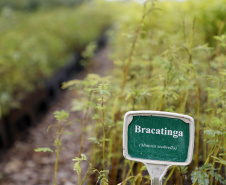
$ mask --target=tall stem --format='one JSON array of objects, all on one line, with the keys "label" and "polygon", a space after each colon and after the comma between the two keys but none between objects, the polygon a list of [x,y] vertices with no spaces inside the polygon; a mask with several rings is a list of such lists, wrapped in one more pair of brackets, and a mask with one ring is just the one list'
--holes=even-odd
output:
[{"label": "tall stem", "polygon": [[58,162],[60,150],[60,144],[61,146],[60,142],[62,134],[61,120],[60,122],[59,120],[58,135],[57,142],[57,146],[56,159],[55,164],[54,179],[54,185],[56,185],[57,172],[58,166]]},{"label": "tall stem", "polygon": [[[195,164],[196,168],[198,166],[199,156],[199,140],[200,136],[199,132],[200,124],[199,118],[200,120],[200,96],[199,85],[195,69],[193,68],[195,67],[192,67],[193,75],[195,79],[196,86],[196,90],[197,96],[196,94],[197,106],[197,114],[196,131],[196,151]],[[190,48],[189,63],[192,64],[192,48],[194,37],[194,30],[195,24],[195,20],[194,18],[192,33],[192,38],[190,42]]]},{"label": "tall stem", "polygon": [[[214,157],[216,157],[219,151],[220,147],[221,143],[222,144],[224,137],[225,136],[222,136],[220,141],[217,148],[217,145],[215,145],[210,153],[207,158],[204,164],[204,165],[209,164],[211,156],[212,156],[215,151]],[[194,183],[191,185],[195,185],[197,181],[197,178]],[[213,162],[212,166],[213,168],[215,164],[215,160],[214,163]],[[209,179],[209,176],[208,177]]]},{"label": "tall stem", "polygon": [[[220,162],[219,171],[218,169],[218,174],[220,174],[223,164],[221,163]],[[215,180],[215,185],[219,184],[218,183],[218,180]]]},{"label": "tall stem", "polygon": [[[198,166],[199,158],[199,140],[200,136],[199,132],[200,124],[199,118],[200,120],[200,96],[199,85],[197,77],[196,72],[193,66],[192,65],[191,69],[193,73],[193,76],[195,80],[196,88],[196,106],[197,121],[196,122],[196,140],[195,157],[195,164],[196,168]],[[189,47],[187,48],[188,56],[189,56],[188,61],[189,64],[192,64],[192,59],[193,55],[192,54],[192,50],[194,37],[195,21],[196,21],[194,18],[193,24],[191,36]]]},{"label": "tall stem", "polygon": [[[222,136],[220,141],[218,145],[218,147],[214,155],[215,158],[219,152],[220,148],[221,145],[224,139],[224,136]],[[214,167],[216,160],[214,157],[212,164],[212,168],[214,168]],[[213,183],[213,177],[211,177],[210,181],[210,185],[214,184]]]},{"label": "tall stem", "polygon": [[92,95],[92,90],[89,94],[88,102],[85,112],[82,124],[82,132],[80,146],[79,155],[80,157],[83,150],[84,141],[84,137],[86,122],[87,118],[89,109],[89,103],[91,99]]},{"label": "tall stem", "polygon": [[183,185],[184,179],[184,178],[181,168],[179,167],[180,172],[181,182],[180,184]]},{"label": "tall stem", "polygon": [[197,101],[197,115],[196,130],[196,157],[195,164],[196,168],[198,166],[199,156],[199,143],[200,133],[199,135],[200,124],[199,120],[200,116],[200,100],[199,96],[200,96],[199,86],[195,70],[193,68],[193,72],[196,83],[196,87],[197,95],[196,97]]},{"label": "tall stem", "polygon": [[173,174],[174,170],[175,172],[176,166],[174,166],[171,171],[167,178],[166,179],[164,183],[164,185],[166,185],[169,180]]},{"label": "tall stem", "polygon": [[[133,171],[133,167],[135,163],[136,162],[132,161],[130,167],[130,168],[125,178],[125,179],[129,178],[130,175]],[[123,184],[124,185],[126,184],[126,181],[124,181]]]},{"label": "tall stem", "polygon": [[105,127],[105,122],[104,117],[105,119],[104,113],[104,109],[103,111],[104,106],[104,102],[103,95],[102,93],[101,100],[102,98],[101,102],[101,106],[102,110],[101,108],[102,112],[102,120],[103,134],[103,152],[102,150],[103,154],[103,172],[105,169],[105,142],[106,138]]},{"label": "tall stem", "polygon": [[[87,105],[83,119],[82,124],[82,130],[81,139],[80,146],[79,155],[80,157],[83,151],[84,140],[84,136],[86,128],[85,129],[87,117],[88,115],[89,107],[89,103],[91,99],[92,93],[92,91],[90,91]],[[81,173],[79,173],[78,176],[78,184],[82,183],[81,182]]]},{"label": "tall stem", "polygon": [[132,60],[132,56],[133,56],[136,44],[139,34],[140,30],[142,26],[142,24],[144,20],[145,16],[143,15],[141,20],[139,24],[136,29],[134,37],[132,44],[132,45],[129,55],[127,63],[124,70],[123,80],[121,88],[121,94],[123,94],[127,81],[127,78],[129,70]]},{"label": "tall stem", "polygon": [[[125,66],[123,77],[123,79],[119,99],[119,104],[120,106],[118,110],[115,115],[115,129],[113,153],[116,154],[117,152],[117,142],[118,134],[117,136],[118,127],[117,123],[120,118],[121,109],[121,105],[123,101],[123,95],[127,81],[127,78],[134,53],[135,48],[139,34],[143,24],[145,18],[147,14],[151,12],[154,8],[154,4],[153,2],[153,7],[149,10],[151,11],[146,12],[146,2],[144,5],[143,14],[141,19],[136,29],[132,43],[127,62]],[[111,164],[112,169],[110,174],[110,178],[109,185],[113,185],[117,184],[115,182],[116,171],[115,173],[116,167],[115,169],[116,162],[117,160],[115,156],[113,156],[112,161],[112,166]]]}]

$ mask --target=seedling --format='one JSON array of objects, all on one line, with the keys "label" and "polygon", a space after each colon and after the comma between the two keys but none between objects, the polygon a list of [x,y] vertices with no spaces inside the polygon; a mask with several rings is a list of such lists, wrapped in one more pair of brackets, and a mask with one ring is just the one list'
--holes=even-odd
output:
[{"label": "seedling", "polygon": [[[57,173],[59,157],[61,146],[61,139],[64,134],[67,135],[71,135],[72,133],[68,131],[65,130],[65,128],[69,125],[73,123],[71,122],[67,122],[68,116],[69,118],[69,113],[63,110],[59,111],[55,111],[54,114],[55,119],[59,122],[58,123],[48,126],[47,131],[48,132],[52,127],[56,127],[57,129],[56,136],[56,140],[55,138],[53,145],[57,148],[55,149],[56,157],[55,163],[54,178],[54,185],[58,184],[57,183]],[[53,150],[49,148],[38,148],[33,151],[37,152],[53,152]]]}]

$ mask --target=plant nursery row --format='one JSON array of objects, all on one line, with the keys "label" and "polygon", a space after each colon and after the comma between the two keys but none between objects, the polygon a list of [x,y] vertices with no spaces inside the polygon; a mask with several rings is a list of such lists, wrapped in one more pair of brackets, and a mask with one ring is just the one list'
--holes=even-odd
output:
[{"label": "plant nursery row", "polygon": [[[81,161],[87,161],[98,170],[99,174],[90,167],[88,174],[93,173],[92,180],[101,184],[150,184],[150,177],[145,172],[146,168],[142,164],[127,160],[122,155],[123,118],[126,112],[133,110],[148,110],[174,112],[192,116],[195,121],[195,145],[192,163],[188,166],[172,166],[165,177],[164,184],[225,184],[226,170],[225,171],[226,160],[225,156],[226,144],[225,136],[226,132],[226,88],[226,22],[225,18],[226,4],[225,0],[187,1],[182,2],[168,1],[147,1],[143,4],[141,3],[129,2],[119,5],[120,14],[114,24],[113,29],[109,31],[111,53],[110,57],[114,62],[115,67],[109,76],[101,77],[91,74],[81,81],[76,80],[65,83],[62,88],[73,87],[83,95],[82,101],[75,99],[73,103],[73,110],[81,110],[85,116],[82,122],[84,130],[89,129],[91,136],[87,139],[84,131],[81,140],[81,147],[85,139],[93,141],[93,147],[90,153],[90,160],[83,155],[75,159],[75,169],[80,177],[79,185],[84,183],[81,179],[80,166]],[[92,118],[94,123],[90,127],[85,126],[88,118]],[[82,155],[82,146],[80,152]]]},{"label": "plant nursery row", "polygon": [[[143,164],[125,159],[122,154],[123,119],[126,112],[140,110],[164,111],[183,114],[192,116],[195,121],[195,137],[194,152],[191,165],[185,166],[171,166],[164,178],[164,184],[192,184],[209,185],[226,184],[226,139],[226,18],[226,0],[157,1],[152,0],[141,3],[135,1],[117,2],[97,0],[72,10],[53,10],[58,13],[48,12],[44,14],[38,12],[26,19],[21,15],[15,18],[25,20],[20,24],[9,25],[7,30],[1,31],[0,46],[1,83],[0,90],[1,110],[3,114],[8,108],[18,106],[18,102],[23,96],[24,89],[28,92],[34,88],[36,76],[45,77],[51,74],[52,70],[62,66],[65,59],[76,49],[80,49],[100,34],[103,29],[111,26],[108,31],[110,56],[114,63],[114,67],[108,76],[100,76],[96,74],[89,74],[82,80],[73,80],[63,83],[62,88],[75,89],[81,98],[71,98],[72,106],[71,115],[75,111],[80,111],[83,115],[83,119],[76,123],[82,125],[80,148],[79,154],[74,158],[74,168],[78,176],[78,184],[124,185],[128,184],[137,185],[150,184],[151,180]],[[56,123],[51,124],[48,129],[57,129],[54,145],[49,148],[37,148],[37,152],[55,151],[56,159],[55,164],[54,185],[58,184],[57,168],[63,147],[61,141],[65,133],[73,138],[73,133],[63,131],[71,122],[66,122],[70,113],[63,111],[55,111]],[[83,149],[87,140],[93,143],[89,155],[85,155]],[[85,50],[88,57],[92,55],[92,44],[88,44]],[[88,169],[82,169],[82,163],[88,163]],[[36,45],[37,41],[44,45]]]},{"label": "plant nursery row", "polygon": [[47,10],[39,11],[33,13],[13,12],[9,12],[1,15],[0,20],[0,40],[1,44],[0,53],[0,73],[1,77],[0,82],[0,114],[1,116],[7,113],[10,109],[20,107],[20,102],[26,95],[26,94],[43,85],[44,80],[53,75],[56,70],[65,65],[65,63],[72,59],[75,52],[80,52],[89,43],[96,40],[110,25],[113,20],[112,12],[109,12],[95,4],[89,4],[87,5],[81,5],[74,8],[59,8],[48,11]]}]

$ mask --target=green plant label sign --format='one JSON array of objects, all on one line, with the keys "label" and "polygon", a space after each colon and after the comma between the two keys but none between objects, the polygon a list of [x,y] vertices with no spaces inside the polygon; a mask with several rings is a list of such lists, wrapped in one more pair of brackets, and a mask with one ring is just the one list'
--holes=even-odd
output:
[{"label": "green plant label sign", "polygon": [[134,111],[128,112],[125,116],[124,127],[123,144],[124,152],[124,156],[129,159],[149,163],[157,163],[162,162],[172,164],[186,164],[190,163],[192,157],[194,141],[194,123],[193,119],[189,116],[178,114],[165,112],[151,111]]}]

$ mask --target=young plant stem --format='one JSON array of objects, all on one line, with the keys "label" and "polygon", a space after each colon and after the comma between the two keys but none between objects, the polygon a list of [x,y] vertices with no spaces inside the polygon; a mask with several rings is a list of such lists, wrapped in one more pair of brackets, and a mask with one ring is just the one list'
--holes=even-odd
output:
[{"label": "young plant stem", "polygon": [[175,183],[176,184],[180,184],[180,174],[178,170],[176,170]]},{"label": "young plant stem", "polygon": [[172,166],[174,167],[172,168],[170,173],[166,179],[164,183],[164,185],[166,185],[169,180],[173,174],[176,168],[176,166]]},{"label": "young plant stem", "polygon": [[125,178],[126,180],[126,168],[128,163],[127,160],[125,160],[123,166],[123,167],[122,171],[123,169],[122,174],[122,182]]},{"label": "young plant stem", "polygon": [[[132,161],[130,167],[130,168],[127,174],[125,179],[129,178],[130,175],[133,171],[133,167],[135,163],[136,162]],[[124,181],[123,184],[124,185],[126,184],[126,181]]]},{"label": "young plant stem", "polygon": [[[218,169],[218,174],[220,174],[223,164],[221,163],[220,162],[219,171]],[[218,183],[218,180],[215,180],[215,185],[219,184]]]},{"label": "young plant stem", "polygon": [[81,173],[79,173],[78,176],[78,183],[79,185],[82,184],[81,181]]},{"label": "young plant stem", "polygon": [[[98,144],[97,143],[93,143],[95,144],[92,146],[92,152],[91,159],[92,157],[91,161],[99,160],[100,159],[99,150],[96,148],[98,148]],[[95,128],[95,136],[97,140],[100,140],[99,127],[99,126],[98,122],[96,122],[95,126],[94,130]]]},{"label": "young plant stem", "polygon": [[[209,163],[211,156],[215,150],[214,148],[213,150],[209,155],[206,160],[204,164],[205,165]],[[196,179],[194,183],[191,185],[195,185],[198,179]]]},{"label": "young plant stem", "polygon": [[[213,147],[213,149],[209,155],[208,156],[204,164],[205,165],[209,163],[211,156],[214,152],[215,151],[215,147]],[[191,185],[195,185],[197,181],[197,178],[194,183]]]},{"label": "young plant stem", "polygon": [[[163,81],[164,89],[163,91],[166,91],[168,86],[168,78],[172,69],[172,65],[171,63],[170,67],[167,72],[166,79]],[[163,94],[161,97],[159,110],[160,112],[163,108],[164,110],[164,104],[166,104],[166,107],[168,102],[166,102],[168,101],[164,102],[165,98],[167,101],[167,97]]]},{"label": "young plant stem", "polygon": [[[216,144],[213,148],[213,149],[208,156],[204,164],[204,165],[209,164],[212,154],[215,152],[214,156],[216,157],[219,151],[221,143],[222,143],[224,136],[222,136],[221,140],[218,145],[218,147],[216,147]],[[197,181],[197,178],[194,183],[191,185],[195,185]],[[214,166],[213,164],[212,167]]]},{"label": "young plant stem", "polygon": [[180,167],[178,167],[180,172],[181,181],[180,185],[183,185],[184,179],[184,177],[182,171]]},{"label": "young plant stem", "polygon": [[[222,136],[220,141],[218,145],[218,147],[214,155],[215,158],[219,152],[220,148],[221,145],[224,139],[224,136]],[[214,168],[214,167],[216,160],[214,157],[212,164],[212,168]],[[211,177],[210,181],[210,185],[214,184],[213,183],[213,177]]]},{"label": "young plant stem", "polygon": [[[186,80],[184,84],[184,89],[182,93],[181,100],[182,98],[181,102],[182,102],[180,107],[180,111],[181,113],[185,113],[186,109],[186,105],[188,96],[187,87],[188,82]],[[184,43],[187,43],[187,39],[186,30],[185,32],[186,28],[185,25],[185,21],[183,21],[183,29]],[[189,74],[189,70],[187,70],[186,75],[185,73],[186,79],[188,79]],[[186,50],[187,50],[187,49],[185,46]]]},{"label": "young plant stem", "polygon": [[[85,129],[87,117],[88,115],[89,107],[89,103],[91,99],[92,93],[92,91],[90,91],[89,95],[88,102],[85,112],[82,123],[82,129],[81,140],[80,145],[79,156],[80,158],[83,150],[84,140],[84,136],[86,128]],[[81,180],[81,173],[79,173],[78,176],[78,184],[80,184]]]},{"label": "young plant stem", "polygon": [[83,119],[82,126],[82,132],[80,145],[79,156],[80,157],[82,153],[83,149],[84,141],[84,137],[85,131],[86,127],[85,129],[88,114],[89,108],[89,103],[91,99],[92,95],[92,91],[90,91],[88,99],[88,102],[85,112]]},{"label": "young plant stem", "polygon": [[89,163],[89,168],[85,176],[79,185],[82,185],[87,178],[89,177],[90,173],[92,170],[91,165]]},{"label": "young plant stem", "polygon": [[[153,6],[150,10],[151,11],[146,12],[146,3],[144,3],[143,15],[137,27],[133,38],[132,45],[130,50],[129,55],[124,71],[122,84],[119,99],[119,104],[120,106],[115,116],[115,133],[114,142],[113,153],[116,154],[117,152],[117,142],[118,134],[117,136],[118,128],[117,123],[120,118],[121,111],[121,107],[123,100],[123,96],[125,88],[127,82],[127,78],[129,71],[130,66],[132,61],[132,57],[133,57],[136,44],[145,18],[147,14],[151,12],[154,8]],[[115,167],[116,163],[116,158],[117,157],[113,156],[112,161],[112,166],[111,164],[112,169],[110,174],[110,178],[109,185],[115,185],[116,169]]]},{"label": "young plant stem", "polygon": [[146,1],[144,4],[143,14],[141,19],[138,25],[134,34],[134,38],[133,39],[132,44],[129,55],[127,62],[125,66],[124,72],[122,85],[121,88],[121,94],[123,94],[127,81],[127,77],[129,72],[129,70],[132,60],[132,56],[133,58],[135,48],[140,32],[141,29],[146,16],[153,10],[155,9],[154,4],[154,2],[152,2],[152,8],[148,11],[146,11]]},{"label": "young plant stem", "polygon": [[160,112],[162,110],[164,99],[164,95],[162,95],[160,101],[160,105],[158,109]]},{"label": "young plant stem", "polygon": [[124,71],[123,80],[121,88],[121,94],[125,93],[124,92],[125,87],[127,82],[127,78],[130,66],[132,61],[132,57],[133,57],[136,44],[140,31],[142,27],[142,26],[145,16],[143,15],[141,20],[136,29],[133,40],[131,48],[129,55]]},{"label": "young plant stem", "polygon": [[107,162],[107,164],[108,170],[111,164],[112,152],[113,141],[112,134],[110,134],[110,138],[108,146],[108,155],[107,159],[108,157]]},{"label": "young plant stem", "polygon": [[188,49],[187,47],[188,57],[189,57],[188,61],[189,65],[192,65],[191,69],[192,69],[194,80],[195,78],[196,92],[196,110],[197,117],[196,126],[196,140],[195,157],[195,164],[196,168],[198,166],[199,158],[199,140],[200,136],[199,132],[200,128],[200,120],[199,122],[200,116],[200,94],[199,85],[195,69],[193,65],[192,60],[193,54],[192,56],[192,51],[194,36],[195,23],[196,19],[194,19],[193,24],[191,36],[189,47]]},{"label": "young plant stem", "polygon": [[[223,145],[225,149],[226,147],[226,139],[224,139],[224,144]],[[222,157],[226,160],[226,156]],[[226,169],[225,171],[225,174],[224,174],[226,178]]]},{"label": "young plant stem", "polygon": [[[216,52],[215,50],[216,56],[219,56],[220,54],[220,49],[221,47],[220,42],[221,41],[217,40],[216,47]],[[224,26],[225,26],[225,22],[222,22],[219,27],[218,32],[217,36],[218,35],[219,37],[222,33]]]},{"label": "young plant stem", "polygon": [[103,156],[103,171],[105,171],[105,144],[106,136],[105,127],[105,123],[104,108],[104,98],[102,93],[101,100],[101,105],[102,119],[101,121],[103,129],[103,144],[102,148],[103,152],[102,150]]},{"label": "young plant stem", "polygon": [[200,133],[199,135],[200,131],[199,133],[200,125],[199,119],[200,117],[200,100],[199,96],[200,96],[199,86],[196,74],[195,69],[193,69],[193,74],[196,82],[196,86],[197,96],[196,95],[197,103],[197,115],[196,130],[196,151],[195,164],[196,168],[198,166],[199,156],[199,143]]},{"label": "young plant stem", "polygon": [[207,148],[207,144],[205,135],[203,133],[203,161],[206,160],[207,153],[207,149],[205,148]]},{"label": "young plant stem", "polygon": [[58,162],[60,150],[61,142],[62,131],[62,127],[61,123],[62,125],[61,121],[59,121],[58,134],[57,142],[57,146],[56,159],[55,164],[54,179],[54,185],[56,185],[57,172],[58,166]]},{"label": "young plant stem", "polygon": [[[136,170],[136,174],[141,174],[141,171],[140,170],[143,165],[142,163],[138,163]],[[136,183],[138,185],[140,185],[142,180],[142,175],[138,177]]]}]

